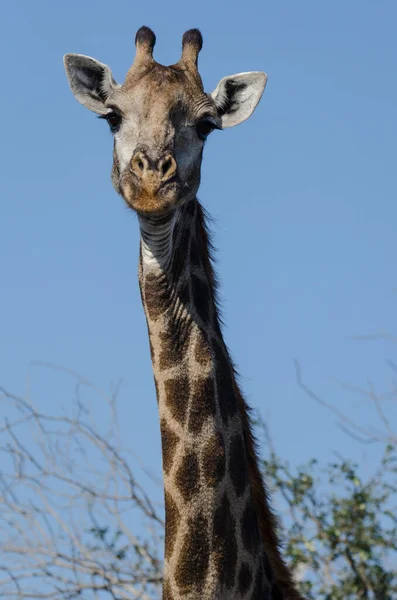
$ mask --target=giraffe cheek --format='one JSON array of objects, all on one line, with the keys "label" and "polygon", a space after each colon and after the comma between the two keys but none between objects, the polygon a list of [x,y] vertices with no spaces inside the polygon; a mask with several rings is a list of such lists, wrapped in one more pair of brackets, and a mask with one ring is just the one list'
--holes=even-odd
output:
[{"label": "giraffe cheek", "polygon": [[187,142],[182,144],[175,149],[175,158],[177,162],[179,175],[183,182],[192,179],[192,174],[195,174],[200,171],[201,160],[202,156],[202,143],[197,144],[194,140],[190,140]]},{"label": "giraffe cheek", "polygon": [[117,156],[114,156],[114,160],[113,162],[111,174],[111,178],[112,184],[117,193],[121,193],[120,178],[120,171],[118,161],[116,157]]}]

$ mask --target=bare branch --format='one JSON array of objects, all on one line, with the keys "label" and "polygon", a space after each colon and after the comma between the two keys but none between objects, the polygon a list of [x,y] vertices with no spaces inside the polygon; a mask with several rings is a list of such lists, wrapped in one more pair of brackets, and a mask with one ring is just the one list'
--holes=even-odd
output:
[{"label": "bare branch", "polygon": [[325,408],[329,411],[336,415],[339,421],[338,426],[347,434],[360,443],[369,444],[379,442],[386,444],[397,444],[397,434],[393,431],[387,418],[381,406],[380,396],[376,394],[371,383],[369,383],[369,388],[368,392],[354,386],[349,386],[343,383],[343,387],[350,389],[366,396],[373,402],[379,417],[386,431],[377,431],[374,427],[364,426],[359,424],[345,413],[329,402],[325,400],[318,395],[303,381],[300,363],[294,359],[294,364],[298,386],[304,391],[306,395]]},{"label": "bare branch", "polygon": [[[160,595],[162,576],[162,559],[159,552],[163,535],[163,517],[135,477],[131,461],[121,444],[117,418],[118,384],[109,395],[78,374],[57,365],[37,363],[41,367],[54,369],[68,374],[74,383],[74,400],[64,414],[49,415],[40,410],[29,398],[17,396],[0,387],[0,406],[7,417],[0,426],[0,450],[4,467],[0,473],[0,587],[2,596],[9,598],[62,600],[76,598],[113,598],[119,600],[150,600]],[[103,415],[106,426],[105,432],[95,423],[94,415],[82,398],[82,391],[87,386],[96,396],[95,413]],[[138,534],[132,533],[132,525],[139,522]]]}]

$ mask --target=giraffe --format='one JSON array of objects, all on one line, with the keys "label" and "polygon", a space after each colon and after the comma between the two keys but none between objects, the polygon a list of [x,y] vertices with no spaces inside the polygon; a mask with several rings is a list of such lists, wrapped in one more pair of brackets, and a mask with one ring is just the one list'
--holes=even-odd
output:
[{"label": "giraffe", "polygon": [[263,72],[246,72],[222,78],[212,94],[205,93],[198,69],[198,56],[202,46],[202,36],[198,29],[188,30],[182,38],[182,55],[178,63],[166,68],[152,58],[156,35],[147,27],[140,27],[135,38],[136,56],[123,85],[117,84],[108,66],[84,55],[66,54],[64,62],[70,86],[78,101],[107,121],[114,136],[112,183],[129,207],[137,213],[140,227],[139,284],[148,330],[161,430],[165,507],[165,539],[163,600],[281,600],[302,599],[280,553],[276,519],[271,509],[259,467],[248,407],[238,386],[235,368],[223,339],[217,301],[217,288],[205,211],[197,199],[204,142],[213,130],[234,126],[248,118],[256,107],[265,88],[267,77]]}]

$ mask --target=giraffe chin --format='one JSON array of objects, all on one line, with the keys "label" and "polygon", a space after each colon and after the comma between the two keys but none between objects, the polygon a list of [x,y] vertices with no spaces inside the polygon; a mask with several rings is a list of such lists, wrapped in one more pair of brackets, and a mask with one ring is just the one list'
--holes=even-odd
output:
[{"label": "giraffe chin", "polygon": [[183,199],[180,192],[180,185],[176,182],[171,182],[160,187],[159,189],[136,187],[129,182],[124,182],[121,187],[121,194],[128,206],[138,213],[144,215],[161,215],[168,212],[182,203]]}]

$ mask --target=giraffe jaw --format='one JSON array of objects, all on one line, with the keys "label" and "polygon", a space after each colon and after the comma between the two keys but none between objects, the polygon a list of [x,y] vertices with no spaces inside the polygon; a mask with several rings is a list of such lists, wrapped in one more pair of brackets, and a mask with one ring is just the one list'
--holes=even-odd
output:
[{"label": "giraffe jaw", "polygon": [[180,204],[184,200],[181,192],[182,186],[177,177],[161,185],[159,182],[153,181],[152,185],[148,185],[142,186],[127,174],[127,176],[122,178],[120,189],[121,194],[128,206],[134,210],[139,214],[146,215],[163,215]]}]

